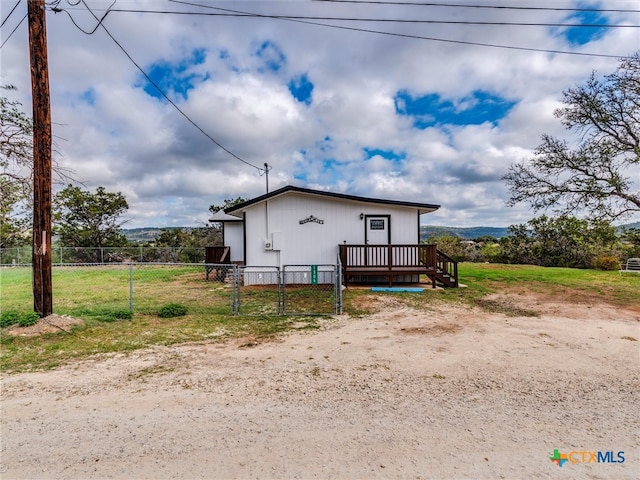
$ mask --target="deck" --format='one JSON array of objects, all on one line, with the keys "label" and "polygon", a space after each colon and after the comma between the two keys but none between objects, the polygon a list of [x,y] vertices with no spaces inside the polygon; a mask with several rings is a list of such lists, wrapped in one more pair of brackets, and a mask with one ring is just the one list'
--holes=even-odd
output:
[{"label": "deck", "polygon": [[367,279],[373,282],[379,279],[384,279],[391,287],[394,281],[407,283],[407,278],[412,283],[419,282],[421,274],[430,279],[433,289],[439,283],[444,286],[451,287],[458,287],[458,269],[457,262],[438,250],[436,245],[432,244],[400,245],[350,245],[344,244],[339,246],[339,252],[345,286],[359,277]]},{"label": "deck", "polygon": [[213,246],[205,248],[205,277],[208,282],[212,273],[213,273],[216,281],[223,281],[226,277],[229,269],[224,267],[224,265],[231,265],[230,256],[230,247],[226,246]]}]

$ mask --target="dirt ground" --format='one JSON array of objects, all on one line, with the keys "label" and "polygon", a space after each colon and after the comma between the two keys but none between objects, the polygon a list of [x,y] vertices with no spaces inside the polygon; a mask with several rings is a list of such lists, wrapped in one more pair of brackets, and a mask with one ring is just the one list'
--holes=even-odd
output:
[{"label": "dirt ground", "polygon": [[[640,478],[640,309],[623,309],[588,303],[549,303],[531,296],[516,299],[519,307],[541,313],[536,317],[488,313],[479,309],[436,304],[426,312],[415,310],[384,294],[376,298],[378,313],[361,318],[338,317],[326,321],[320,331],[290,334],[270,343],[255,343],[242,339],[224,344],[191,344],[95,358],[47,372],[2,376],[0,471],[1,479],[37,478],[58,479],[257,478],[360,479],[379,478],[591,478]],[[571,459],[561,467],[550,460],[555,450]],[[599,452],[605,461],[598,462],[588,452]],[[514,299],[495,297],[496,302],[508,302]]]}]

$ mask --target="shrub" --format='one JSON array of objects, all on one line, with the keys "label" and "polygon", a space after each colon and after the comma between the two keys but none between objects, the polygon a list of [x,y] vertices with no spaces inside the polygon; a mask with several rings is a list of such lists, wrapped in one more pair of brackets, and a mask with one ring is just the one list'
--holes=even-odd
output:
[{"label": "shrub", "polygon": [[606,255],[602,255],[594,259],[593,264],[593,268],[600,270],[611,271],[618,270],[620,267],[620,261],[617,256]]},{"label": "shrub", "polygon": [[183,316],[187,314],[187,308],[181,304],[173,303],[169,303],[160,308],[158,312],[158,316],[162,318],[171,318],[176,317]]},{"label": "shrub", "polygon": [[133,317],[133,313],[128,310],[106,310],[96,319],[101,322],[108,323],[114,322],[120,320],[131,320]]},{"label": "shrub", "polygon": [[34,325],[40,320],[40,315],[34,312],[27,312],[19,316],[18,325],[21,327],[26,327]]},{"label": "shrub", "polygon": [[113,313],[114,318],[121,320],[130,320],[133,318],[133,314],[131,311],[127,310],[118,310]]},{"label": "shrub", "polygon": [[9,310],[4,312],[0,315],[0,327],[4,328],[18,323],[19,319],[19,313],[13,310]]}]

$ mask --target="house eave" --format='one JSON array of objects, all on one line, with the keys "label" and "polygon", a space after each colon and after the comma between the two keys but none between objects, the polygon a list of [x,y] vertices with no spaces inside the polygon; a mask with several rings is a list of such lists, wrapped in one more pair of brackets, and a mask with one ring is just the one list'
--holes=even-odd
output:
[{"label": "house eave", "polygon": [[215,213],[212,216],[209,220],[209,222],[215,223],[216,222],[235,222],[242,221],[242,218],[228,214],[224,211],[220,210]]},{"label": "house eave", "polygon": [[416,208],[420,215],[433,212],[440,208],[440,205],[424,203],[382,199],[344,194],[332,192],[315,190],[299,187],[289,185],[274,191],[228,208],[223,211],[230,215],[237,215],[248,207],[285,194],[292,192],[309,195],[346,200],[357,202],[374,204]]}]

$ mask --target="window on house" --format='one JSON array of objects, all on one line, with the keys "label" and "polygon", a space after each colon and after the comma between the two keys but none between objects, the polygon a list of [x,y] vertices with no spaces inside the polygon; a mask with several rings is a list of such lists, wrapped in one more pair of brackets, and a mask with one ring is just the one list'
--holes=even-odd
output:
[{"label": "window on house", "polygon": [[383,219],[370,219],[370,230],[385,230],[385,220]]}]

